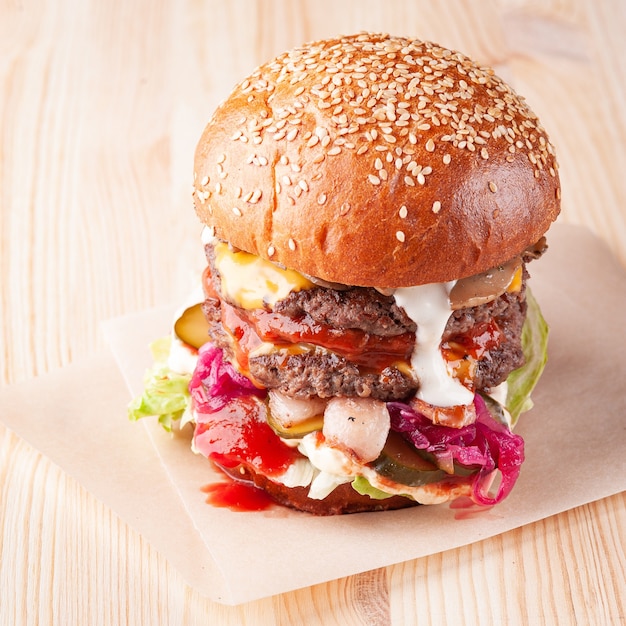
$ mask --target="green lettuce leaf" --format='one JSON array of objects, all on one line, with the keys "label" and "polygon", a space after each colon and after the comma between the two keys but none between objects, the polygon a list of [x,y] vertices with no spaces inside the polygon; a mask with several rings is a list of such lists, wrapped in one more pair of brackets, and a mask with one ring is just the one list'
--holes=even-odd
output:
[{"label": "green lettuce leaf", "polygon": [[164,337],[153,342],[150,346],[154,364],[146,373],[144,380],[144,388],[143,393],[132,400],[128,407],[128,415],[130,420],[136,420],[150,416],[157,416],[159,422],[166,431],[171,431],[173,424],[183,418],[190,410],[190,395],[188,389],[191,375],[182,375],[174,372],[168,368],[167,363],[171,342],[170,337]]},{"label": "green lettuce leaf", "polygon": [[392,497],[392,494],[387,493],[371,485],[369,481],[364,476],[357,476],[352,483],[352,487],[361,495],[366,495],[373,499],[386,499]]},{"label": "green lettuce leaf", "polygon": [[507,379],[508,387],[506,405],[511,415],[513,426],[522,413],[532,408],[533,404],[531,394],[543,371],[547,360],[547,351],[549,328],[542,315],[538,303],[527,288],[526,297],[528,307],[526,320],[522,332],[522,347],[526,360],[524,365],[511,373]]}]

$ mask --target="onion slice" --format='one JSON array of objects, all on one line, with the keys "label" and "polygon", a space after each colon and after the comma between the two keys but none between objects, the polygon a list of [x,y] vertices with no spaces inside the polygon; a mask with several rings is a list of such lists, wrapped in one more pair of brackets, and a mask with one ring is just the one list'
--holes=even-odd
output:
[{"label": "onion slice", "polygon": [[377,458],[382,450],[387,438],[390,428],[390,416],[385,403],[369,398],[342,398],[336,397],[329,401],[324,414],[323,434],[328,444],[335,447],[351,450],[361,462],[369,462]]},{"label": "onion slice", "polygon": [[282,393],[272,390],[269,394],[268,402],[272,417],[282,428],[287,429],[291,428],[313,417],[323,414],[326,404],[326,400],[319,398],[302,399],[290,397]]}]

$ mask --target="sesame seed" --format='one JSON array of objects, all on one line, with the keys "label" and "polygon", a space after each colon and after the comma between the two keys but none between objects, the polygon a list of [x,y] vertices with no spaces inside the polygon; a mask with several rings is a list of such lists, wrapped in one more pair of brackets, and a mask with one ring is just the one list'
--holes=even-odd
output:
[{"label": "sesame seed", "polygon": [[288,241],[288,246],[291,251],[295,251],[296,247],[296,243],[295,242],[291,237]]},{"label": "sesame seed", "polygon": [[204,186],[206,186],[209,182],[210,180],[209,176],[204,176],[201,181],[201,185]]},{"label": "sesame seed", "polygon": [[[419,168],[411,157],[420,150],[435,153],[437,141],[449,142],[439,164],[450,165],[455,149],[476,152],[486,161],[496,150],[522,153],[538,177],[542,169],[555,178],[557,168],[553,149],[531,111],[492,71],[478,66],[462,55],[429,43],[384,35],[364,34],[305,46],[285,53],[256,71],[239,86],[262,108],[259,112],[235,123],[241,125],[231,139],[258,145],[269,133],[276,140],[302,138],[302,143],[309,147],[320,145],[326,150],[317,151],[307,159],[307,165],[318,163],[345,150],[354,150],[357,156],[367,153],[370,146],[374,151],[373,167],[367,176],[370,184],[381,185],[392,179],[393,167],[407,186],[424,185],[435,164]],[[295,97],[280,106],[274,99],[278,85],[284,80],[293,86]],[[322,115],[304,118],[303,110],[318,107]],[[268,165],[267,158],[254,155],[253,165]],[[327,128],[306,125],[309,120],[318,119]],[[292,195],[306,191],[301,183],[297,183]],[[312,171],[305,180],[313,181]]]},{"label": "sesame seed", "polygon": [[267,252],[268,256],[271,257],[275,254],[275,248],[271,243],[268,247]]},{"label": "sesame seed", "polygon": [[258,202],[262,195],[262,190],[260,189],[255,189],[248,201],[249,203],[254,204]]},{"label": "sesame seed", "polygon": [[317,198],[317,200],[318,204],[322,205],[326,203],[327,197],[325,193],[321,193]]},{"label": "sesame seed", "polygon": [[405,243],[405,233],[402,231],[400,230],[396,232],[396,236],[397,240],[403,243],[404,241]]},{"label": "sesame seed", "polygon": [[490,190],[492,193],[496,193],[498,189],[496,184],[494,182],[490,181],[488,184],[488,186]]},{"label": "sesame seed", "polygon": [[435,201],[433,204],[432,209],[433,213],[437,214],[438,213],[440,212],[441,208],[441,202],[439,201]]},{"label": "sesame seed", "polygon": [[236,216],[241,217],[242,215],[242,214],[241,210],[237,207],[233,207],[232,210],[232,211]]},{"label": "sesame seed", "polygon": [[404,205],[400,208],[399,212],[399,216],[401,219],[405,219],[407,217],[408,213],[407,207]]},{"label": "sesame seed", "polygon": [[220,154],[217,160],[218,165],[219,164],[222,164],[226,159],[226,155],[223,153],[221,154]]}]

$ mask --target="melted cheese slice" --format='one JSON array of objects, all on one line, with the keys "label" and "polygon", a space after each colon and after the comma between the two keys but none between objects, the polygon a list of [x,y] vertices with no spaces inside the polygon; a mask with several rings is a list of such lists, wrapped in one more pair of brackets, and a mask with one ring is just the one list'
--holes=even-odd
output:
[{"label": "melted cheese slice", "polygon": [[249,253],[241,251],[234,252],[224,243],[220,242],[215,245],[215,264],[221,278],[222,291],[229,300],[240,307],[248,310],[268,307],[273,307],[277,302],[287,297],[290,293],[312,288],[314,284],[295,270],[284,269],[271,262]]}]

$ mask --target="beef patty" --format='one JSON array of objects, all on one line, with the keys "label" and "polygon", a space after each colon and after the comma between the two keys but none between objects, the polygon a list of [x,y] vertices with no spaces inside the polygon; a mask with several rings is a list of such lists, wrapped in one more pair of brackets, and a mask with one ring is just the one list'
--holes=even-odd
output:
[{"label": "beef patty", "polygon": [[[402,400],[414,395],[418,388],[418,382],[395,367],[387,367],[380,371],[368,371],[336,353],[321,349],[297,354],[271,353],[250,357],[248,366],[250,373],[258,383],[270,389],[276,389],[289,396],[303,398],[317,396],[322,397],[345,396],[372,397],[383,401]],[[416,325],[395,302],[393,296],[385,295],[372,288],[352,287],[337,289],[319,286],[293,293],[273,306],[273,311],[297,319],[309,316],[314,322],[340,329],[356,329],[382,337],[392,337],[416,331]],[[482,305],[453,311],[442,337],[444,342],[460,338],[467,334],[478,324],[494,320],[502,333],[503,339],[496,348],[490,350],[478,361],[474,376],[474,387],[479,390],[496,386],[505,380],[510,372],[524,364],[524,357],[521,347],[521,333],[526,315],[525,286],[528,275],[524,264],[522,289],[514,293],[505,293],[493,301]],[[221,324],[221,304],[219,298],[208,297],[202,307],[209,323],[211,339],[233,358],[230,341]],[[206,248],[212,285],[219,293],[220,279],[214,263],[212,246]]]}]

